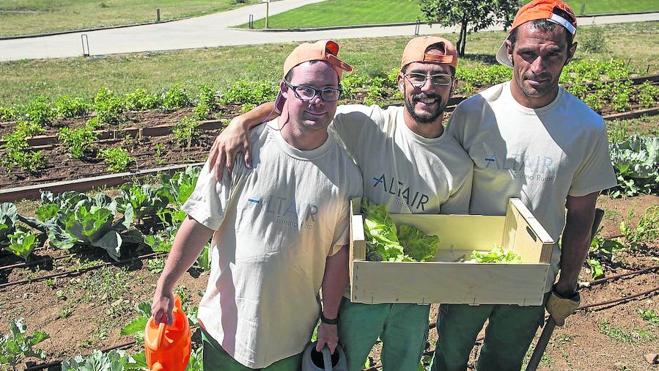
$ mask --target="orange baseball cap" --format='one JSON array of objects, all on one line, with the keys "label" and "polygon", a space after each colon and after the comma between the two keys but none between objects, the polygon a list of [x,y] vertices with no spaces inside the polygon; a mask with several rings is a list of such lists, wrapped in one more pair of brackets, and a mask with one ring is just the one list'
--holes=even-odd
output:
[{"label": "orange baseball cap", "polygon": [[[343,71],[350,72],[353,70],[352,66],[342,61],[338,58],[339,48],[339,44],[332,40],[320,40],[314,43],[303,43],[299,45],[289,54],[284,63],[283,72],[283,79],[295,67],[304,62],[317,60],[324,61],[330,64],[337,74],[340,80]],[[286,100],[280,91],[275,100],[275,111],[282,112]]]},{"label": "orange baseball cap", "polygon": [[339,46],[335,41],[329,40],[321,40],[314,43],[303,43],[297,46],[289,55],[284,62],[283,73],[284,78],[292,68],[304,62],[316,60],[324,61],[330,64],[340,78],[344,70],[345,71],[350,72],[354,68],[338,58]]},{"label": "orange baseball cap", "polygon": [[[458,59],[457,51],[451,42],[441,37],[433,36],[415,37],[409,41],[404,50],[401,62],[401,70],[405,68],[408,64],[415,62],[443,64],[447,64],[455,68],[457,67]],[[429,46],[436,46],[440,53],[428,53]]]},{"label": "orange baseball cap", "polygon": [[[529,21],[544,19],[558,24],[564,27],[573,35],[576,33],[577,26],[577,22],[575,14],[571,8],[564,2],[560,0],[534,0],[520,8],[516,14],[511,28],[509,34],[519,26]],[[512,67],[512,62],[510,61],[504,41],[498,51],[496,57],[500,64]]]}]

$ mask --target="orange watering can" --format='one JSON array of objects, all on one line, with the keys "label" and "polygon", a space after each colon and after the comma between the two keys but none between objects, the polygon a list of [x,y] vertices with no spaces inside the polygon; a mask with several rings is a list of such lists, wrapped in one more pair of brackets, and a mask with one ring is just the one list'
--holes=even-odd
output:
[{"label": "orange watering can", "polygon": [[164,323],[156,324],[154,318],[150,318],[145,329],[145,354],[148,367],[150,371],[185,371],[189,361],[191,350],[191,334],[188,319],[183,311],[180,298],[176,295],[175,300],[175,305],[172,312],[173,320],[171,326]]}]

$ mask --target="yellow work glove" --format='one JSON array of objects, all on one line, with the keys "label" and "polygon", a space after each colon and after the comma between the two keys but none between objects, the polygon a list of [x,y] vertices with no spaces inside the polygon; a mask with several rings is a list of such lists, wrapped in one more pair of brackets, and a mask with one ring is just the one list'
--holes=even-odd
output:
[{"label": "yellow work glove", "polygon": [[579,306],[580,302],[580,297],[578,293],[575,293],[571,298],[566,298],[561,296],[554,291],[553,290],[546,304],[546,309],[557,326],[563,326],[567,317],[574,313]]}]

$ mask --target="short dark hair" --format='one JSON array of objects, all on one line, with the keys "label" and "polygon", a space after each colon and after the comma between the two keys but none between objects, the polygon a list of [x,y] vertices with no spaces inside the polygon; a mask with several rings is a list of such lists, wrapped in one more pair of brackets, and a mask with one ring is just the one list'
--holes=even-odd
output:
[{"label": "short dark hair", "polygon": [[[561,25],[546,19],[539,19],[537,20],[530,21],[532,28],[540,29],[545,32],[555,31],[557,27],[561,28],[564,32],[566,36],[567,48],[569,50],[572,48],[574,35]],[[517,40],[517,34],[519,27],[517,27],[510,32],[507,40],[511,41],[511,46],[514,47]]]}]

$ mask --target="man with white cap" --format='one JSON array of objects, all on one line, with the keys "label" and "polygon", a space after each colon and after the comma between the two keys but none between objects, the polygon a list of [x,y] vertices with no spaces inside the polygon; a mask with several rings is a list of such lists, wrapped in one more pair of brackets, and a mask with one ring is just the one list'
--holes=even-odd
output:
[{"label": "man with white cap", "polygon": [[[163,273],[158,282],[152,305],[152,314],[158,322],[169,322],[174,301],[172,292],[176,281],[193,263],[211,236],[212,266],[206,292],[200,304],[198,315],[202,329],[204,352],[204,370],[241,370],[299,371],[302,352],[308,343],[319,317],[336,318],[347,281],[347,246],[349,242],[349,199],[362,195],[361,174],[349,156],[326,130],[334,115],[340,93],[339,82],[342,72],[351,70],[350,66],[338,59],[339,45],[333,41],[321,41],[311,44],[300,44],[284,62],[284,78],[280,85],[280,94],[286,98],[281,117],[261,125],[250,133],[253,159],[249,169],[241,160],[236,161],[232,172],[218,182],[211,174],[209,163],[204,166],[194,192],[182,208],[189,215],[178,231]],[[337,324],[322,323],[318,331],[318,348],[328,345],[333,351],[338,341]],[[322,301],[317,300],[322,286]]]},{"label": "man with white cap", "polygon": [[[567,4],[559,0],[534,0],[519,9],[507,38],[497,54],[497,61],[514,69],[512,81],[494,86],[460,104],[449,121],[447,133],[457,139],[474,162],[474,177],[469,214],[504,215],[508,198],[519,196],[556,242],[561,236],[561,248],[555,246],[547,282],[546,309],[558,325],[563,325],[566,318],[578,308],[577,278],[587,255],[598,193],[617,184],[610,160],[603,118],[558,85],[561,70],[574,56],[576,45],[573,40],[576,29],[576,17]],[[544,306],[488,305],[441,305],[437,329],[440,335],[433,361],[432,370],[465,370],[477,335],[487,320],[488,324],[477,366],[477,370],[519,370],[524,356],[544,316]],[[560,277],[554,280],[560,267]]]},{"label": "man with white cap", "polygon": [[[404,98],[404,107],[390,107],[386,109],[354,105],[340,106],[330,128],[341,140],[362,171],[364,197],[375,203],[385,205],[390,213],[467,214],[471,190],[472,162],[453,137],[444,135],[443,113],[455,84],[455,70],[459,59],[452,43],[441,37],[427,36],[410,39],[403,53],[397,85]],[[383,342],[381,358],[384,371],[399,371],[416,370],[426,343],[428,329],[429,305],[397,303],[385,304],[370,304],[354,303],[344,297],[338,320],[340,340],[346,352],[350,371],[360,371],[378,337]],[[249,126],[259,122],[273,109],[273,103],[268,103],[236,120],[221,137],[242,137]],[[225,162],[216,155],[226,144],[218,137],[211,156],[219,167]]]}]

